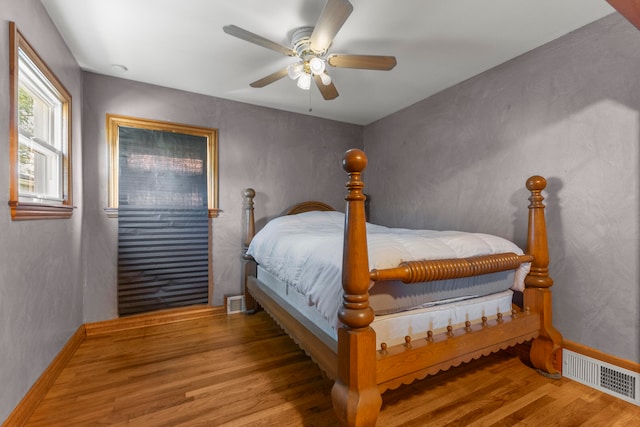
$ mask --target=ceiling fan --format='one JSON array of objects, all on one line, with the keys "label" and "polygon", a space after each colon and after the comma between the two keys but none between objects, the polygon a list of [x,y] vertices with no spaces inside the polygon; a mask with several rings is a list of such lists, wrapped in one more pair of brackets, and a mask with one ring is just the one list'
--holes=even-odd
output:
[{"label": "ceiling fan", "polygon": [[396,58],[392,56],[333,54],[328,55],[328,51],[335,37],[353,10],[352,4],[347,0],[328,0],[325,5],[314,27],[301,27],[290,32],[290,48],[243,29],[234,25],[228,25],[223,27],[224,32],[228,34],[297,59],[296,62],[250,84],[251,87],[260,88],[279,80],[287,75],[297,81],[297,86],[305,90],[309,90],[313,79],[325,100],[335,99],[339,94],[326,69],[326,64],[335,67],[376,70],[391,70],[396,64]]}]

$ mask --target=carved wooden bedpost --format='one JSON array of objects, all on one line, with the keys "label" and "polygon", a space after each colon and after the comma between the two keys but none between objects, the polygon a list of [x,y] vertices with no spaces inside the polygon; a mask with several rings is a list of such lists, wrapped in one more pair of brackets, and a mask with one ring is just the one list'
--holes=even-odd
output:
[{"label": "carved wooden bedpost", "polygon": [[242,271],[243,289],[245,297],[245,305],[247,312],[254,312],[257,308],[257,303],[247,290],[247,279],[249,275],[256,276],[256,263],[252,256],[247,254],[248,248],[255,234],[254,204],[253,200],[256,194],[254,189],[248,188],[243,191],[244,204],[243,202],[243,212],[244,210],[242,229],[243,248],[242,257]]},{"label": "carved wooden bedpost", "polygon": [[539,337],[534,340],[531,347],[530,356],[532,364],[537,368],[552,374],[559,373],[553,364],[555,353],[562,347],[562,335],[552,326],[552,309],[551,288],[553,281],[548,274],[548,266],[549,262],[546,226],[542,191],[546,186],[546,180],[540,176],[533,176],[527,180],[526,186],[531,193],[529,208],[529,217],[526,253],[534,256],[531,266],[531,271],[525,280],[524,305],[536,311],[541,313],[541,327]]},{"label": "carved wooden bedpost", "polygon": [[343,159],[343,167],[350,177],[347,184],[345,227],[342,280],[344,293],[342,306],[337,314],[344,325],[338,331],[338,376],[332,390],[333,405],[339,419],[346,426],[374,426],[377,419],[382,401],[377,385],[376,370],[376,362],[375,333],[369,325],[374,319],[374,313],[369,304],[368,289],[370,285],[366,233],[364,184],[361,178],[361,172],[365,169],[367,162],[366,154],[360,150],[353,149],[346,152]]}]

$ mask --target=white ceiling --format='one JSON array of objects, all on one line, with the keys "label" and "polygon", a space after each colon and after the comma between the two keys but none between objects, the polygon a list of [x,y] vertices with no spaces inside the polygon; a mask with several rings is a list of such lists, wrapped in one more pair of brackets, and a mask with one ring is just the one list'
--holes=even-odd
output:
[{"label": "white ceiling", "polygon": [[[336,100],[324,101],[314,86],[309,92],[297,88],[294,81],[286,77],[264,88],[250,88],[249,84],[293,62],[291,58],[225,34],[222,29],[224,25],[233,24],[288,47],[288,33],[296,27],[314,25],[326,0],[41,0],[80,65],[84,70],[258,105],[363,125],[370,123],[613,12],[613,8],[603,0],[351,0],[354,10],[334,40],[330,53],[395,55],[399,64],[391,71],[380,71],[328,68],[340,95]],[[129,69],[124,73],[113,70],[112,64],[122,64]]]}]

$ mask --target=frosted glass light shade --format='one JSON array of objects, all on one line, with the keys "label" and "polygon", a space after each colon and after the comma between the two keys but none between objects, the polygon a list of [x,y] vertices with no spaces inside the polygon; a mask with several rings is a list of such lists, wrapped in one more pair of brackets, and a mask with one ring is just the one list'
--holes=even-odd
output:
[{"label": "frosted glass light shade", "polygon": [[302,73],[299,77],[297,82],[297,86],[300,88],[305,90],[309,90],[311,85],[311,75],[307,73]]},{"label": "frosted glass light shade", "polygon": [[319,75],[324,72],[325,68],[325,64],[323,60],[317,57],[313,57],[309,62],[309,66],[311,71],[314,75]]},{"label": "frosted glass light shade", "polygon": [[320,76],[322,82],[325,86],[330,84],[331,82],[332,81],[330,76],[325,72],[323,72]]},{"label": "frosted glass light shade", "polygon": [[296,64],[292,64],[287,67],[288,74],[290,78],[295,80],[296,79],[303,73],[303,68],[304,68],[302,63],[294,63]]}]

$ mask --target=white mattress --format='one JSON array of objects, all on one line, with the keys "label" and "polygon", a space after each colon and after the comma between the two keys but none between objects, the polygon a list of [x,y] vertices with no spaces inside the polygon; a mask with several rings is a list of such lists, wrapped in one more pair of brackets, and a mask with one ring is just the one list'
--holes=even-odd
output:
[{"label": "white mattress", "polygon": [[[291,293],[295,291],[306,296],[305,305],[313,305],[330,324],[338,325],[337,312],[342,300],[342,256],[345,214],[338,212],[307,212],[302,214],[279,217],[269,222],[253,239],[248,249],[248,253],[279,280],[287,284],[286,292]],[[461,258],[507,252],[522,254],[522,250],[513,243],[500,237],[479,233],[465,233],[454,231],[411,230],[385,227],[367,223],[367,238],[370,269],[395,267],[403,261],[418,259],[434,259]],[[455,297],[472,297],[493,294],[507,289],[522,290],[524,286],[524,279],[530,268],[529,263],[523,263],[514,273],[510,273],[509,279],[499,282],[485,274],[481,280],[489,279],[493,283],[475,282],[478,278],[456,279],[466,281],[463,287],[450,285],[444,282],[432,282],[422,289],[419,284],[412,285],[411,290],[417,292],[407,299],[410,303],[405,305],[403,309],[412,309],[425,303],[430,304],[436,299],[445,300]],[[383,300],[376,295],[371,298],[372,307],[381,312],[376,304]],[[494,276],[500,276],[504,273],[495,273]],[[395,303],[404,298],[396,298]]]},{"label": "white mattress", "polygon": [[[486,316],[489,320],[496,318],[498,313],[509,314],[512,308],[512,290],[502,292],[482,297],[457,301],[441,304],[426,308],[388,315],[376,316],[371,326],[376,331],[376,345],[378,349],[383,342],[390,346],[404,343],[404,337],[408,335],[415,339],[425,338],[428,330],[436,334],[446,330],[447,326],[462,327],[467,320],[474,324],[480,323],[482,316]],[[315,324],[335,340],[337,340],[337,332],[335,324],[330,324],[324,316],[314,306],[309,304],[309,299],[300,293],[292,286],[286,284],[259,266],[258,271],[258,278],[260,283],[290,303],[292,307]]]}]

